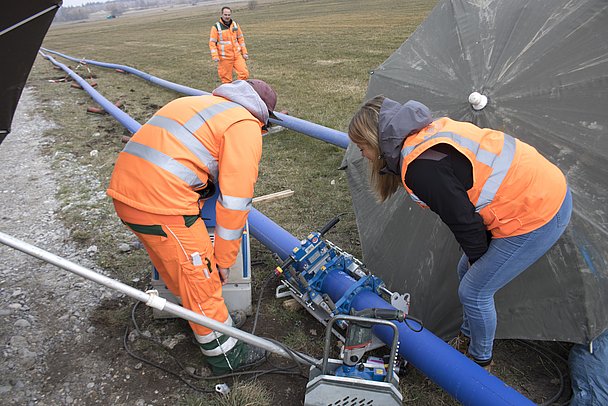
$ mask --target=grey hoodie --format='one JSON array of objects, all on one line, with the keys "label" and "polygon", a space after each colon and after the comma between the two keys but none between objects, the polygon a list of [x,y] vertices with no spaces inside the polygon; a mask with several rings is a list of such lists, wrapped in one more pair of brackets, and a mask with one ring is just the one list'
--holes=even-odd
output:
[{"label": "grey hoodie", "polygon": [[266,105],[257,93],[246,81],[241,80],[237,80],[231,83],[223,84],[216,88],[212,93],[215,96],[219,96],[241,105],[246,109],[263,124],[267,124],[269,117],[268,107]]},{"label": "grey hoodie", "polygon": [[428,107],[421,103],[413,100],[410,100],[403,105],[391,99],[385,98],[382,104],[379,114],[379,148],[381,153],[381,157],[386,161],[386,166],[379,171],[383,174],[390,173],[400,176],[401,171],[400,164],[401,160],[400,155],[405,139],[411,134],[419,131],[430,124],[432,121],[431,113]]}]

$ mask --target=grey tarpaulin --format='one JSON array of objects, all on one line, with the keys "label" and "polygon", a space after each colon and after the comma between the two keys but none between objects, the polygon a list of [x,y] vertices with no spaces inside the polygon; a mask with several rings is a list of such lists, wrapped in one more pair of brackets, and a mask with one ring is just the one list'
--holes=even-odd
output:
[{"label": "grey tarpaulin", "polygon": [[30,71],[42,41],[57,11],[61,4],[61,0],[39,0],[35,1],[10,1],[2,5],[2,12],[0,16],[0,53],[3,58],[0,67],[0,144],[10,131],[13,115]]},{"label": "grey tarpaulin", "polygon": [[[371,75],[367,98],[381,94],[401,102],[414,99],[428,105],[436,117],[444,116],[502,130],[532,145],[561,168],[566,175],[574,196],[574,214],[566,233],[550,252],[496,295],[499,324],[496,338],[520,338],[588,343],[608,328],[608,110],[608,2],[603,0],[556,0],[548,2],[533,0],[471,0],[467,1],[446,0],[440,2],[407,41]],[[458,245],[449,230],[434,213],[416,206],[401,190],[386,203],[377,205],[369,191],[367,169],[358,149],[350,145],[345,157],[365,261],[374,273],[382,277],[392,289],[411,293],[411,314],[422,319],[430,330],[445,338],[455,335],[462,319],[457,294],[456,264],[460,254]],[[467,98],[474,90],[488,97],[488,106],[478,111],[473,109]]]}]

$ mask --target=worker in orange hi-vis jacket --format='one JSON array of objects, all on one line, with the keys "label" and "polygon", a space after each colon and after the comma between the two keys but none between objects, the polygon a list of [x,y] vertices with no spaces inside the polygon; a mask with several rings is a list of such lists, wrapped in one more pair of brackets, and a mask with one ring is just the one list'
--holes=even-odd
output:
[{"label": "worker in orange hi-vis jacket", "polygon": [[[276,92],[262,80],[252,80],[220,85],[211,95],[185,97],[174,100],[162,108],[136,132],[118,156],[107,193],[113,200],[117,214],[123,222],[142,242],[153,264],[172,293],[180,297],[185,308],[230,326],[237,323],[229,313],[222,297],[222,283],[227,280],[230,268],[236,261],[245,224],[250,209],[262,151],[262,136],[276,103]],[[265,351],[194,323],[189,323],[207,362],[215,373],[224,373],[256,364],[265,358]],[[205,199],[214,194],[217,185],[221,186],[216,205],[215,247],[199,214]]]},{"label": "worker in orange hi-vis jacket", "polygon": [[241,26],[231,19],[231,8],[222,6],[220,18],[212,27],[210,33],[209,46],[212,58],[218,65],[218,74],[222,83],[230,83],[233,79],[233,69],[237,74],[237,79],[242,80],[247,80],[249,76],[249,72],[245,61],[249,58]]}]

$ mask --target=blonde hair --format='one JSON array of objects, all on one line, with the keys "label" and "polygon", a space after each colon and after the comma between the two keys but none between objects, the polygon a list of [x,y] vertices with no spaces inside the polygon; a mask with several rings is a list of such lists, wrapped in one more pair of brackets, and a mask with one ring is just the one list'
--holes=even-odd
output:
[{"label": "blonde hair", "polygon": [[380,171],[386,164],[385,160],[381,158],[378,138],[379,136],[379,115],[380,109],[385,98],[384,96],[377,96],[364,103],[351,119],[348,130],[348,135],[351,141],[358,145],[362,145],[370,147],[374,152],[374,159],[370,160],[369,166],[370,170],[370,183],[378,201],[383,202],[395,193],[401,184],[400,176],[395,175],[391,173],[381,174]]}]

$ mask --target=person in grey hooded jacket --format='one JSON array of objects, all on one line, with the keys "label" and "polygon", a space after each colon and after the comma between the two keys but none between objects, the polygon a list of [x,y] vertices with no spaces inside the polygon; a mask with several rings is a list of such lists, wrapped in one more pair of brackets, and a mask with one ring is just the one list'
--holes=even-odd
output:
[{"label": "person in grey hooded jacket", "polygon": [[572,198],[562,171],[542,156],[531,146],[500,131],[480,128],[470,123],[460,122],[444,117],[433,120],[429,107],[411,100],[403,104],[379,95],[364,104],[351,120],[347,134],[370,162],[372,187],[381,202],[389,198],[402,185],[414,201],[434,211],[451,230],[464,252],[456,268],[460,281],[458,292],[463,308],[463,321],[460,334],[454,345],[485,369],[490,370],[497,321],[494,303],[494,294],[539,259],[560,237],[569,221],[572,208]]}]

